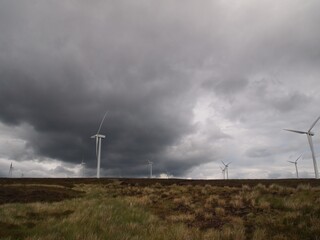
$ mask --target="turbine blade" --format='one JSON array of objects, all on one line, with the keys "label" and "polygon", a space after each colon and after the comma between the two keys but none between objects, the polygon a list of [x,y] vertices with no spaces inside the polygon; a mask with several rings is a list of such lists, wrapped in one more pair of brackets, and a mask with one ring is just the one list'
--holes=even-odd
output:
[{"label": "turbine blade", "polygon": [[319,121],[320,117],[320,115],[311,126],[309,130],[308,131],[309,133],[318,121]]},{"label": "turbine blade", "polygon": [[225,167],[226,165],[221,159],[221,163],[222,162]]},{"label": "turbine blade", "polygon": [[98,129],[97,133],[98,135],[100,131],[103,123],[108,112],[107,110],[106,113],[104,115],[102,120]]},{"label": "turbine blade", "polygon": [[291,163],[295,163],[296,162],[290,161],[287,162]]},{"label": "turbine blade", "polygon": [[295,163],[296,162],[301,158],[302,154],[296,159]]},{"label": "turbine blade", "polygon": [[283,129],[283,130],[297,133],[302,134],[306,134],[309,132],[300,131],[287,129]]}]

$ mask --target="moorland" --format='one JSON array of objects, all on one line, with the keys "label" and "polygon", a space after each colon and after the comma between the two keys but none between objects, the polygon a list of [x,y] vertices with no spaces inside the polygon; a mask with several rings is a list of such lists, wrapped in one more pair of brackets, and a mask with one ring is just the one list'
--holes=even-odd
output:
[{"label": "moorland", "polygon": [[176,240],[197,239],[217,239],[221,240],[234,239],[280,239],[300,240],[305,239],[320,239],[320,181],[313,179],[247,180],[195,180],[173,179],[112,179],[108,178],[96,179],[88,178],[42,179],[21,178],[17,179],[1,178],[0,183],[0,239],[46,239],[50,240],[71,239],[111,239],[120,240],[129,239],[137,240],[152,239],[172,239]]}]

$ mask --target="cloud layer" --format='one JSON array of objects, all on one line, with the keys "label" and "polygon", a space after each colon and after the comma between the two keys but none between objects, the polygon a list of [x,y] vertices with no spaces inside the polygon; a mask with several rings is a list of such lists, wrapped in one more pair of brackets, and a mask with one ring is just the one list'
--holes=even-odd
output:
[{"label": "cloud layer", "polygon": [[[70,175],[79,173],[68,170],[85,159],[88,173],[93,175],[96,164],[94,141],[89,137],[96,132],[104,112],[109,111],[101,132],[108,137],[103,142],[102,165],[104,176],[146,176],[147,160],[154,161],[154,172],[158,175],[167,171],[174,176],[195,177],[214,177],[220,174],[217,166],[220,160],[233,161],[233,165],[244,172],[233,177],[272,177],[275,170],[267,167],[269,162],[277,166],[302,151],[306,153],[306,163],[310,160],[306,139],[289,133],[282,133],[280,129],[288,127],[307,129],[320,113],[317,106],[320,74],[319,68],[320,60],[319,1],[280,1],[255,1],[237,2],[207,1],[199,3],[192,1],[164,1],[153,3],[141,0],[132,2],[122,1],[96,1],[89,4],[82,1],[46,2],[34,0],[26,3],[15,3],[7,0],[0,3],[0,128],[2,145],[0,155],[2,163],[16,161],[61,162],[51,168],[53,176],[63,172]],[[205,173],[207,164],[217,168],[214,173]],[[307,165],[306,172],[312,174],[312,166]],[[290,164],[285,171],[292,172]]]}]

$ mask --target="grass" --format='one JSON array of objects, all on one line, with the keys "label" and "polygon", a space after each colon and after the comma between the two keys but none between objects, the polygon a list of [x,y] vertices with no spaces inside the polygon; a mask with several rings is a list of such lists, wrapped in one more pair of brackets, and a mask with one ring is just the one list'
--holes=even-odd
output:
[{"label": "grass", "polygon": [[155,235],[153,239],[194,239],[198,237],[200,231],[192,231],[185,226],[178,224],[164,224],[155,216],[136,205],[130,204],[124,200],[107,197],[107,192],[100,186],[90,186],[90,188],[80,189],[87,193],[85,197],[53,203],[6,204],[1,206],[0,211],[1,218],[0,235],[0,239],[116,239],[149,239],[151,235]]},{"label": "grass", "polygon": [[[53,239],[113,239],[117,240],[132,239],[142,240],[147,239],[217,239],[221,240],[234,239],[240,240],[245,239],[317,239],[320,235],[320,188],[305,184],[294,187],[288,187],[275,184],[250,186],[246,185],[238,186],[192,185],[164,185],[157,183],[149,185],[129,184],[119,181],[111,181],[103,184],[81,184],[66,187],[66,191],[73,191],[72,198],[61,199],[57,202],[36,202],[22,203],[9,203],[0,205],[0,239]],[[48,190],[52,190],[53,185],[49,185]],[[46,185],[40,186],[44,190]],[[77,191],[81,195],[74,195]]]}]

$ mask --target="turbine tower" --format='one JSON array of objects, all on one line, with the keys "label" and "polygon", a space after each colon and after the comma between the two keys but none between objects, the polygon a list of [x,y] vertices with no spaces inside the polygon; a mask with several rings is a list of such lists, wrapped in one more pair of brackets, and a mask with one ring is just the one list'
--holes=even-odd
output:
[{"label": "turbine tower", "polygon": [[230,162],[227,164],[226,164],[222,161],[221,161],[225,167],[225,169],[224,169],[226,173],[227,178],[228,180],[228,170],[229,164],[232,162]]},{"label": "turbine tower", "polygon": [[317,122],[319,121],[320,117],[320,115],[316,120],[311,126],[309,130],[307,132],[303,131],[294,130],[288,129],[283,129],[283,130],[292,132],[302,134],[306,134],[310,147],[312,155],[314,168],[315,176],[316,179],[320,178],[319,177],[317,164],[315,155],[314,150],[313,142],[312,140],[312,136],[314,136],[314,133],[312,132],[311,131]]},{"label": "turbine tower", "polygon": [[148,162],[150,173],[150,178],[152,178],[152,168],[153,162],[152,162],[148,160]]},{"label": "turbine tower", "polygon": [[95,135],[91,136],[91,138],[95,138],[96,140],[96,149],[97,165],[97,178],[100,178],[100,169],[101,153],[101,140],[105,138],[107,136],[100,134],[99,134],[103,123],[107,114],[107,111],[104,115],[97,132]]},{"label": "turbine tower", "polygon": [[225,179],[225,172],[226,168],[224,168],[220,167],[221,171],[222,171],[223,179]]},{"label": "turbine tower", "polygon": [[12,163],[11,163],[9,171],[9,177],[12,178],[13,174],[13,168]]},{"label": "turbine tower", "polygon": [[85,166],[86,164],[83,160],[82,158],[81,167],[81,177],[84,177]]},{"label": "turbine tower", "polygon": [[302,154],[294,161],[287,161],[294,164],[295,164],[296,174],[297,178],[299,178],[297,165],[297,161],[299,160],[302,155]]}]

